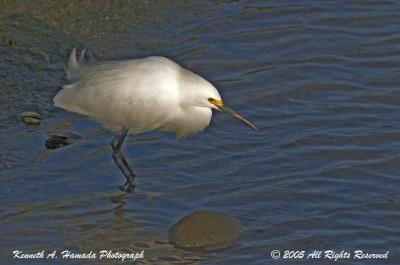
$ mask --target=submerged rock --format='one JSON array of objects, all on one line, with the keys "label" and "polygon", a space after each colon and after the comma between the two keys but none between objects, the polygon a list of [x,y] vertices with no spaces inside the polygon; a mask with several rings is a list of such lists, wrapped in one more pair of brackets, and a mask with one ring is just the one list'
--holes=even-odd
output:
[{"label": "submerged rock", "polygon": [[49,149],[56,149],[73,143],[82,138],[80,135],[68,132],[57,132],[55,133],[51,133],[45,143],[46,148]]},{"label": "submerged rock", "polygon": [[214,250],[227,247],[233,243],[239,237],[241,230],[239,223],[231,217],[221,213],[213,211],[198,211],[184,217],[170,228],[170,241],[176,246],[180,248],[191,249],[195,249]]},{"label": "submerged rock", "polygon": [[39,125],[40,124],[42,119],[40,114],[34,112],[28,111],[27,111],[20,113],[19,116],[22,121],[28,124],[37,125]]}]

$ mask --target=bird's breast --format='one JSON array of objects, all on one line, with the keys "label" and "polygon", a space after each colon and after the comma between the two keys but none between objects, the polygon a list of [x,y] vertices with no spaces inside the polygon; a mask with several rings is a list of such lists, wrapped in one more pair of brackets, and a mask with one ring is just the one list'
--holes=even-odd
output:
[{"label": "bird's breast", "polygon": [[204,129],[209,126],[212,115],[211,109],[207,107],[192,107],[188,108],[182,108],[177,114],[172,117],[170,121],[169,121],[160,128],[161,130],[166,131],[174,132],[178,138],[184,137],[196,134]]}]

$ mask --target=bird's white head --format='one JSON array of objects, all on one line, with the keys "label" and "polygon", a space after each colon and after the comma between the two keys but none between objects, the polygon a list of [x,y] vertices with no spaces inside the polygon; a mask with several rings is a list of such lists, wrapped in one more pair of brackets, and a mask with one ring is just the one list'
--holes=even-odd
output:
[{"label": "bird's white head", "polygon": [[252,124],[247,120],[235,112],[224,104],[218,91],[212,84],[198,75],[193,73],[186,69],[184,69],[185,81],[185,85],[188,86],[186,95],[188,100],[192,106],[202,107],[206,107],[210,109],[215,109],[224,112],[228,114],[233,118],[243,123],[253,129],[257,131],[258,129]]},{"label": "bird's white head", "polygon": [[217,105],[213,104],[218,102],[222,103],[221,97],[216,88],[209,82],[200,76],[188,70],[189,69],[182,68],[182,72],[181,76],[183,81],[181,84],[182,88],[183,96],[181,103],[185,103],[191,106],[212,108],[214,109],[218,109]]}]

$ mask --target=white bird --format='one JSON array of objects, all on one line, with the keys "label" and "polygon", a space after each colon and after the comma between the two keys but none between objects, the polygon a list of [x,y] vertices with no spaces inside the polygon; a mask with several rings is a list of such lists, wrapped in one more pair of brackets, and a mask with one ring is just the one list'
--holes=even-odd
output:
[{"label": "white bird", "polygon": [[119,61],[109,61],[85,62],[85,50],[82,51],[78,60],[75,47],[70,55],[65,69],[67,78],[71,83],[64,86],[54,98],[54,105],[63,109],[88,116],[98,122],[111,131],[120,133],[110,142],[113,150],[113,159],[127,179],[123,189],[129,191],[133,189],[135,174],[130,168],[121,151],[122,146],[127,133],[136,134],[156,130],[174,132],[178,138],[198,133],[209,125],[212,115],[212,109],[223,111],[257,131],[255,126],[229,108],[225,106],[218,91],[212,84],[196,74],[165,57],[151,57]]}]

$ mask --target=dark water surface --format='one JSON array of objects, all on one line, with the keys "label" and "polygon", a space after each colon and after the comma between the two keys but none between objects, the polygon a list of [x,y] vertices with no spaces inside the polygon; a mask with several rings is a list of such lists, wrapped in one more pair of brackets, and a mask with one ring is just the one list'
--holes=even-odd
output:
[{"label": "dark water surface", "polygon": [[[145,264],[400,264],[400,11],[400,1],[224,1],[220,2],[186,1],[182,2],[162,1],[43,1],[2,1],[0,8],[0,264],[117,264],[117,261],[41,260],[11,260],[12,251],[18,249],[30,252],[69,249],[78,252],[107,249],[129,252],[145,250]],[[137,188],[133,194],[124,195],[117,189],[125,180],[112,161],[109,144],[113,135],[89,120],[53,107],[51,100],[64,82],[63,65],[69,52],[76,45],[89,47],[98,58],[130,58],[156,54],[168,56],[204,76],[218,87],[227,103],[257,125],[261,132],[256,133],[216,112],[211,126],[203,134],[177,142],[172,134],[152,133],[129,137],[125,147],[125,155],[138,173]],[[242,224],[244,231],[239,241],[229,249],[208,253],[180,250],[168,243],[168,228],[183,216],[197,210],[215,210],[231,215]],[[271,250],[288,250],[328,250],[353,252],[358,249],[374,253],[389,253],[389,260],[297,260],[271,259]],[[65,130],[85,136],[78,143],[55,150],[45,150],[44,143],[48,133],[56,130]],[[43,122],[38,128],[22,124],[15,116],[26,109],[43,114]]]}]

